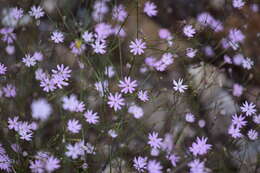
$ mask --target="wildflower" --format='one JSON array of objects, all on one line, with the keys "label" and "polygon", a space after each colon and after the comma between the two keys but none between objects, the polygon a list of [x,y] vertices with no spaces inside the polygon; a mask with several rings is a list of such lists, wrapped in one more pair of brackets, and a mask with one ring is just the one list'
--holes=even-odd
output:
[{"label": "wildflower", "polygon": [[150,160],[147,165],[147,167],[148,173],[162,173],[162,171],[163,167],[161,166],[160,162],[159,162],[155,160]]},{"label": "wildflower", "polygon": [[199,160],[200,159],[196,159],[188,163],[188,165],[190,168],[190,173],[207,173],[207,170],[206,172],[205,167],[204,163],[205,164],[204,162]]},{"label": "wildflower", "polygon": [[245,4],[246,3],[242,0],[233,0],[232,3],[233,7],[236,8],[241,9]]},{"label": "wildflower", "polygon": [[37,61],[42,61],[43,59],[43,54],[40,52],[35,52],[32,57]]},{"label": "wildflower", "polygon": [[[0,31],[0,35],[1,34],[3,35],[2,40],[5,42],[9,44],[12,44],[16,39],[16,34],[14,32],[14,28],[8,27],[4,28],[3,27]],[[13,52],[11,51],[7,51],[11,53]],[[9,48],[10,50],[10,47]]]},{"label": "wildflower", "polygon": [[129,46],[131,50],[129,51],[135,55],[140,55],[144,53],[144,49],[146,48],[146,43],[144,42],[140,39],[135,39],[135,41],[131,41],[130,44],[130,46]]},{"label": "wildflower", "polygon": [[7,68],[4,64],[0,63],[0,75],[4,75],[6,73],[7,69]]},{"label": "wildflower", "polygon": [[127,13],[124,6],[120,4],[121,5],[115,6],[114,7],[112,11],[112,15],[113,19],[119,21],[119,22],[123,22],[126,18],[127,17]]},{"label": "wildflower", "polygon": [[118,135],[115,130],[111,129],[108,131],[108,133],[112,138],[116,138]]},{"label": "wildflower", "polygon": [[228,36],[231,42],[234,43],[234,44],[243,42],[243,41],[245,37],[243,33],[241,32],[242,31],[236,28],[232,28],[229,32],[229,35]]},{"label": "wildflower", "polygon": [[202,137],[201,139],[198,137],[197,136],[196,142],[193,142],[191,147],[189,147],[189,149],[192,153],[195,156],[199,155],[203,155],[207,153],[209,149],[210,150],[212,146],[211,144],[206,144],[208,138],[206,137]]},{"label": "wildflower", "polygon": [[44,88],[43,89],[43,91],[47,92],[54,91],[56,88],[55,84],[56,84],[54,80],[49,78],[50,77],[43,77],[45,78],[41,79],[40,83],[40,87]]},{"label": "wildflower", "polygon": [[43,173],[44,171],[44,162],[40,160],[31,161],[30,159],[30,164],[29,168],[30,168],[32,173]]},{"label": "wildflower", "polygon": [[19,123],[18,119],[20,118],[17,116],[15,116],[12,120],[9,116],[8,121],[8,127],[10,130],[15,129],[13,130],[18,131]]},{"label": "wildflower", "polygon": [[113,66],[109,66],[105,68],[105,73],[104,71],[105,75],[106,75],[110,78],[111,78],[115,75],[115,71]]},{"label": "wildflower", "polygon": [[170,66],[173,62],[174,61],[173,56],[171,53],[164,53],[162,56],[161,61],[168,66],[169,64]]},{"label": "wildflower", "polygon": [[195,122],[195,118],[193,114],[191,113],[187,113],[185,116],[185,120],[190,123],[191,123]]},{"label": "wildflower", "polygon": [[18,9],[20,8],[16,7],[12,9],[11,12],[12,18],[13,16],[16,20],[20,20],[18,19],[22,18],[24,12],[22,8]]},{"label": "wildflower", "polygon": [[233,57],[233,61],[235,65],[241,65],[243,63],[244,59],[243,55],[241,54],[237,54]]},{"label": "wildflower", "polygon": [[4,171],[5,172],[11,172],[12,162],[13,162],[9,157],[6,152],[6,151],[2,146],[2,144],[0,144],[0,170]]},{"label": "wildflower", "polygon": [[95,87],[98,92],[99,92],[100,96],[102,96],[103,98],[105,90],[107,90],[108,86],[108,81],[106,80],[104,81],[100,81],[95,83]]},{"label": "wildflower", "polygon": [[148,139],[149,137],[148,145],[149,143],[150,147],[154,148],[158,148],[159,149],[161,147],[162,143],[162,138],[158,138],[158,133],[156,132],[151,132],[153,133],[149,133]]},{"label": "wildflower", "polygon": [[79,143],[75,143],[74,145],[70,144],[67,145],[66,148],[68,151],[65,152],[65,154],[67,157],[71,157],[73,159],[77,159],[79,156],[84,154],[84,151],[81,144],[80,146]]},{"label": "wildflower", "polygon": [[44,121],[48,119],[52,112],[52,108],[50,104],[48,103],[46,99],[40,98],[42,99],[34,100],[31,105],[32,117],[35,119],[41,119],[39,120]]},{"label": "wildflower", "polygon": [[255,130],[251,129],[248,131],[248,135],[249,139],[254,140],[256,140],[258,137],[258,132]]},{"label": "wildflower", "polygon": [[201,13],[197,16],[197,20],[200,24],[204,26],[208,26],[211,22],[213,19],[213,17],[207,12],[203,12]]},{"label": "wildflower", "polygon": [[136,119],[138,119],[142,117],[144,113],[142,108],[138,106],[134,105],[132,106],[130,106],[128,110],[128,113],[132,114]]},{"label": "wildflower", "polygon": [[148,1],[144,4],[144,13],[146,13],[149,17],[156,16],[158,12],[157,10],[157,6],[152,2]]},{"label": "wildflower", "polygon": [[186,50],[186,56],[188,56],[190,58],[194,58],[196,56],[197,50],[198,49],[188,48]]},{"label": "wildflower", "polygon": [[135,157],[133,161],[134,163],[134,165],[133,165],[138,172],[144,172],[147,168],[147,157],[143,157],[139,156],[137,157]]},{"label": "wildflower", "polygon": [[110,24],[104,23],[100,23],[95,26],[95,31],[97,35],[96,36],[97,40],[105,39],[110,36],[113,32],[112,26]]},{"label": "wildflower", "polygon": [[71,74],[71,71],[68,66],[66,67],[65,68],[63,64],[59,65],[57,65],[57,70],[53,69],[52,70],[52,74],[53,72],[52,76],[55,83],[59,88],[62,88],[62,86],[67,86],[68,84],[68,83],[64,81],[66,81],[71,77],[70,72]]},{"label": "wildflower", "polygon": [[255,64],[254,63],[251,59],[247,58],[245,60],[244,58],[242,62],[242,66],[245,70],[246,68],[248,70],[253,68],[251,67]]},{"label": "wildflower", "polygon": [[179,162],[180,158],[178,155],[174,154],[169,154],[167,157],[167,159],[171,161],[172,166],[175,167],[177,166],[177,162]]},{"label": "wildflower", "polygon": [[205,46],[203,49],[204,52],[206,56],[211,57],[212,57],[216,54],[215,53],[212,47],[210,46]]},{"label": "wildflower", "polygon": [[99,121],[99,116],[97,116],[97,112],[93,112],[92,110],[86,110],[88,111],[84,113],[84,116],[86,120],[89,124],[97,124]]},{"label": "wildflower", "polygon": [[40,80],[40,81],[47,77],[49,75],[47,73],[43,72],[44,71],[40,68],[38,68],[35,72],[35,76],[36,80]]},{"label": "wildflower", "polygon": [[70,45],[71,52],[76,55],[80,55],[85,51],[86,47],[87,46],[80,41],[81,40],[76,40],[75,42],[71,42]]},{"label": "wildflower", "polygon": [[243,91],[243,86],[242,86],[238,84],[234,84],[233,87],[233,95],[237,97],[240,97],[242,95]]},{"label": "wildflower", "polygon": [[32,6],[30,11],[29,12],[30,16],[35,17],[33,18],[38,19],[44,16],[44,12],[42,8],[40,6],[36,7],[38,6]]},{"label": "wildflower", "polygon": [[45,170],[49,173],[49,172],[53,172],[54,171],[60,167],[59,162],[60,164],[60,160],[52,156],[48,157],[48,158],[45,162]]},{"label": "wildflower", "polygon": [[230,134],[233,138],[237,139],[235,138],[239,138],[243,136],[240,131],[240,128],[236,127],[233,125],[231,125],[228,130],[228,134]]},{"label": "wildflower", "polygon": [[29,67],[36,65],[36,60],[33,55],[32,57],[30,54],[26,54],[24,58],[22,58],[22,60],[28,68]]},{"label": "wildflower", "polygon": [[72,133],[78,133],[81,129],[82,125],[80,124],[78,120],[72,119],[73,120],[69,120],[67,124],[67,128],[69,132],[70,131]]},{"label": "wildflower", "polygon": [[260,114],[258,115],[253,116],[253,120],[256,124],[260,124]]},{"label": "wildflower", "polygon": [[6,86],[2,88],[2,90],[4,93],[5,97],[10,98],[11,97],[15,97],[16,95],[16,87],[15,86],[11,84],[7,84]]},{"label": "wildflower", "polygon": [[105,47],[106,49],[106,44],[105,40],[96,40],[95,42],[91,44],[92,48],[93,48],[95,53],[99,54],[103,54],[106,53]]},{"label": "wildflower", "polygon": [[138,93],[138,97],[141,101],[145,102],[149,100],[148,93],[147,91],[140,90]]},{"label": "wildflower", "polygon": [[256,105],[254,103],[250,103],[249,101],[249,104],[246,100],[241,107],[240,105],[241,112],[242,111],[244,113],[246,113],[246,116],[250,116],[256,113],[256,108],[255,110]]},{"label": "wildflower", "polygon": [[85,31],[82,36],[82,37],[85,42],[85,43],[89,43],[93,41],[94,40],[93,37],[94,36],[92,32]]},{"label": "wildflower", "polygon": [[174,85],[173,89],[176,91],[179,91],[181,93],[185,92],[183,91],[187,89],[187,85],[183,85],[183,79],[179,79],[178,82],[175,80],[173,80],[173,85]]},{"label": "wildflower", "polygon": [[232,116],[232,124],[239,128],[240,128],[246,125],[247,123],[247,121],[245,121],[245,117],[243,115],[237,116],[239,115],[235,114]]},{"label": "wildflower", "polygon": [[114,96],[111,92],[108,97],[108,102],[107,102],[110,108],[114,108],[115,111],[120,110],[122,107],[123,106],[125,105],[124,100],[122,97],[123,96],[119,93],[115,93]]},{"label": "wildflower", "polygon": [[56,32],[53,32],[51,36],[51,40],[55,43],[63,43],[64,41],[64,35],[60,32],[58,31],[54,31]]},{"label": "wildflower", "polygon": [[158,34],[161,39],[167,39],[172,36],[171,35],[171,34],[169,30],[164,28],[163,28],[159,30]]},{"label": "wildflower", "polygon": [[132,94],[135,90],[135,89],[137,86],[137,82],[138,81],[134,80],[132,82],[130,77],[125,77],[123,82],[122,80],[119,81],[119,85],[118,85],[121,89],[122,87],[121,92],[125,94],[130,93]]},{"label": "wildflower", "polygon": [[202,119],[203,120],[199,120],[198,123],[199,127],[201,128],[205,127],[206,123],[206,121]]},{"label": "wildflower", "polygon": [[184,35],[190,38],[193,37],[194,37],[194,35],[196,32],[192,25],[186,25],[185,27],[184,25],[183,31]]}]

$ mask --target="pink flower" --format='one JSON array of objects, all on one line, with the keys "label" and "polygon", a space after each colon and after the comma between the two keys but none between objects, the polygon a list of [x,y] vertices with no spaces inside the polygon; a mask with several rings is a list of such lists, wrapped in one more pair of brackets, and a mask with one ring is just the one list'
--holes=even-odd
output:
[{"label": "pink flower", "polygon": [[144,172],[147,167],[147,157],[143,157],[139,156],[137,157],[135,157],[133,161],[134,163],[134,165],[133,165],[138,172]]},{"label": "pink flower", "polygon": [[201,139],[198,137],[197,136],[196,142],[193,142],[191,147],[189,147],[189,149],[192,153],[195,156],[199,155],[203,155],[207,153],[209,149],[210,150],[212,146],[211,144],[206,144],[208,138],[204,137],[201,138]]},{"label": "pink flower", "polygon": [[140,39],[135,39],[135,41],[131,41],[130,44],[130,52],[134,54],[135,55],[140,55],[144,53],[144,49],[146,48],[146,43],[144,42]]},{"label": "pink flower", "polygon": [[70,130],[70,132],[76,134],[74,133],[79,133],[79,131],[80,131],[82,126],[79,122],[78,120],[74,119],[70,120],[69,120],[67,124],[67,128],[69,132]]},{"label": "pink flower", "polygon": [[53,32],[51,36],[51,40],[55,43],[60,43],[64,42],[64,36],[61,32],[57,31]]},{"label": "pink flower", "polygon": [[196,32],[192,25],[186,25],[185,27],[184,25],[183,31],[184,35],[190,38],[193,37],[194,37],[194,35]]},{"label": "pink flower", "polygon": [[119,81],[119,85],[118,86],[123,89],[120,91],[125,94],[130,93],[132,94],[135,90],[135,89],[137,86],[137,82],[138,81],[134,80],[132,82],[130,77],[125,77],[123,82],[122,80]]},{"label": "pink flower", "polygon": [[114,108],[115,111],[120,110],[122,107],[123,106],[125,105],[124,100],[122,97],[123,96],[119,93],[115,93],[115,94],[114,96],[111,92],[108,97],[108,102],[107,102],[110,108]]},{"label": "pink flower", "polygon": [[35,17],[33,18],[38,19],[44,16],[44,12],[42,8],[40,6],[36,7],[38,6],[32,6],[30,11],[29,12],[30,16]]},{"label": "pink flower", "polygon": [[158,11],[157,12],[157,7],[153,2],[147,1],[144,5],[144,13],[146,13],[149,17],[156,16]]},{"label": "pink flower", "polygon": [[158,138],[158,133],[156,132],[151,132],[153,133],[149,133],[148,139],[149,137],[148,145],[149,143],[150,147],[158,149],[161,147],[162,143],[162,138]]}]

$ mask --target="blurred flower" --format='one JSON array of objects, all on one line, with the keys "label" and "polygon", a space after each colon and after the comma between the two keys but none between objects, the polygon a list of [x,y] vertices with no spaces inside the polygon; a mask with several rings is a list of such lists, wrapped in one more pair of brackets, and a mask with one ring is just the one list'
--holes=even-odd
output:
[{"label": "blurred flower", "polygon": [[48,119],[52,112],[52,108],[50,104],[48,103],[46,99],[42,98],[41,98],[37,100],[33,100],[32,104],[31,105],[32,117],[36,119],[41,119],[39,120],[44,121]]},{"label": "blurred flower", "polygon": [[153,2],[147,1],[144,5],[144,13],[146,13],[149,17],[156,16],[158,11],[157,12],[157,7]]}]

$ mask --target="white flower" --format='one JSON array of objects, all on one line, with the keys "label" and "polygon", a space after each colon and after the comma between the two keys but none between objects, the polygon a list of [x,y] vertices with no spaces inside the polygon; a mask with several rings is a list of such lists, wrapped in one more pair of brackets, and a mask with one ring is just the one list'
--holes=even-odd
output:
[{"label": "white flower", "polygon": [[181,93],[185,92],[183,91],[187,89],[187,85],[183,85],[183,79],[179,79],[178,82],[175,80],[173,80],[173,85],[174,85],[173,89],[176,91],[179,91]]}]

